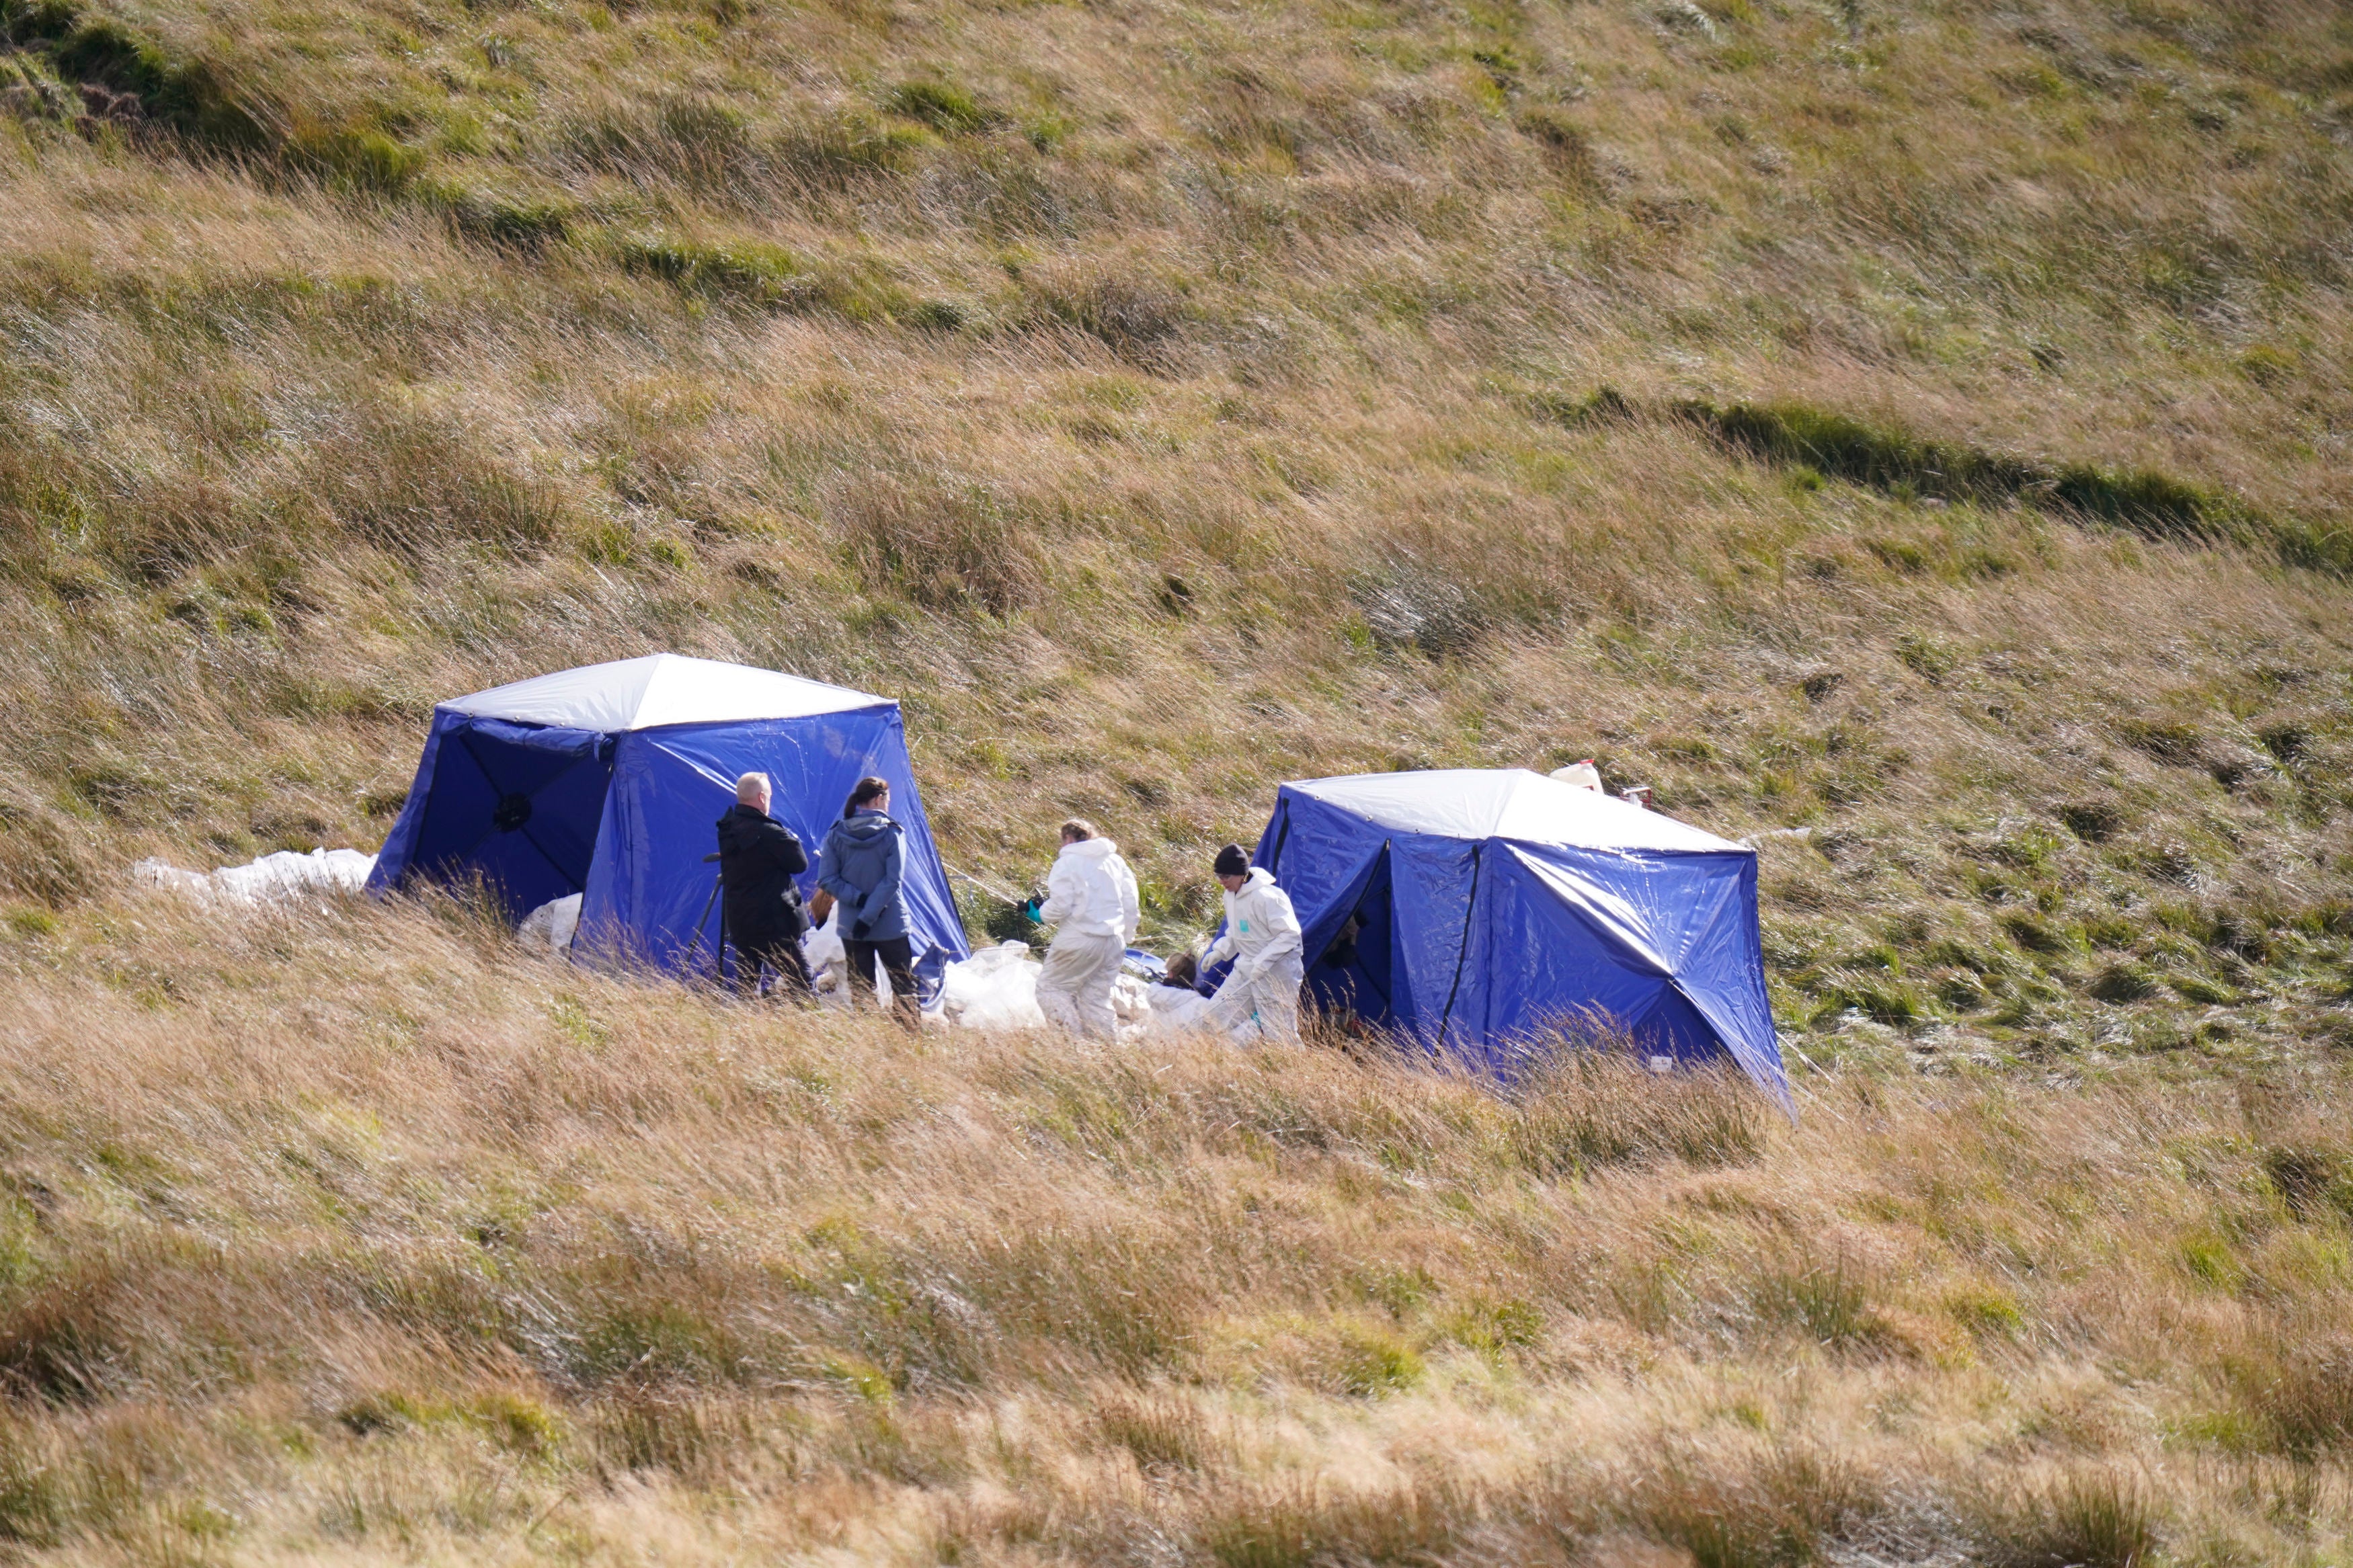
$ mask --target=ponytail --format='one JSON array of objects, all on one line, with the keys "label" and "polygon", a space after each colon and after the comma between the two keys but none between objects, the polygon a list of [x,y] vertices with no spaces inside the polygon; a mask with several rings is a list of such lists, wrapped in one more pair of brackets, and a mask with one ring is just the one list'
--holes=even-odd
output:
[{"label": "ponytail", "polygon": [[868,776],[860,779],[849,795],[841,816],[845,820],[853,816],[859,808],[881,798],[888,793],[891,786],[887,780],[875,776]]}]

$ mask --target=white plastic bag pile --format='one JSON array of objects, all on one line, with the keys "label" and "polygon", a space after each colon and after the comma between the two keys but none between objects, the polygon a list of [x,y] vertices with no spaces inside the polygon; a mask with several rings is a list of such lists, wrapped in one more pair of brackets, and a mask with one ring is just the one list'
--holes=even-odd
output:
[{"label": "white plastic bag pile", "polygon": [[142,886],[175,889],[205,903],[253,905],[312,893],[355,893],[363,889],[375,863],[375,856],[346,848],[316,848],[307,854],[287,851],[268,854],[244,866],[218,868],[209,873],[189,871],[153,858],[139,861],[131,868],[135,882]]},{"label": "white plastic bag pile", "polygon": [[[243,865],[195,873],[155,859],[141,860],[132,869],[142,886],[174,889],[208,905],[248,907],[314,893],[355,893],[364,889],[375,858],[353,849],[320,849],[309,853],[276,852]],[[1045,1027],[1047,1021],[1036,1000],[1042,964],[1026,942],[1008,941],[946,967],[935,1016],[958,1027],[1006,1030]],[[1114,982],[1112,1003],[1122,1039],[1202,1026],[1206,1003],[1187,994],[1166,992],[1156,999],[1154,987],[1139,974],[1123,972]],[[559,958],[568,955],[578,926],[583,895],[574,894],[536,907],[521,922],[516,935],[521,944]],[[804,950],[820,999],[839,1005],[849,1001],[847,950],[838,930],[838,913],[804,937]]]},{"label": "white plastic bag pile", "polygon": [[[948,1022],[969,1028],[1008,1029],[1043,1027],[1047,1021],[1036,999],[1043,966],[1025,942],[1010,941],[976,952],[971,959],[948,965],[944,979],[939,1013]],[[1112,1003],[1121,1039],[1131,1038],[1144,1033],[1152,1016],[1148,984],[1136,976],[1122,973],[1113,983]]]},{"label": "white plastic bag pile", "polygon": [[[1035,1000],[1041,966],[1025,943],[1010,942],[946,967],[937,1015],[966,1027],[1010,1029],[1043,1026],[1046,1021]],[[804,934],[803,949],[819,1000],[843,1005],[850,1000],[847,949],[839,930],[839,909],[822,924]],[[578,926],[583,898],[575,894],[539,906],[522,919],[517,935],[522,943],[559,957],[567,954]],[[1135,990],[1134,1006],[1144,1008],[1141,986],[1123,977],[1114,1003],[1124,1020],[1128,1016],[1120,998],[1130,985]]]},{"label": "white plastic bag pile", "polygon": [[[846,1005],[851,999],[849,984],[849,970],[845,942],[839,930],[839,905],[824,923],[807,931],[802,938],[803,952],[819,1001]],[[888,984],[878,963],[876,975],[878,986]]]},{"label": "white plastic bag pile", "polygon": [[965,1027],[1008,1029],[1042,1027],[1047,1021],[1036,1000],[1038,983],[1043,968],[1024,942],[1008,941],[994,947],[981,949],[970,959],[949,964],[944,977],[939,1013],[949,1021]]},{"label": "white plastic bag pile", "polygon": [[[966,1028],[1008,1030],[1045,1027],[1047,1020],[1036,999],[1043,965],[1025,942],[1007,941],[945,967],[934,1016],[947,1024]],[[839,1003],[849,1000],[847,954],[835,923],[839,913],[804,938],[804,950],[820,998]],[[1148,984],[1134,974],[1123,973],[1115,980],[1112,1001],[1122,1039],[1146,1032],[1155,1017]]]}]

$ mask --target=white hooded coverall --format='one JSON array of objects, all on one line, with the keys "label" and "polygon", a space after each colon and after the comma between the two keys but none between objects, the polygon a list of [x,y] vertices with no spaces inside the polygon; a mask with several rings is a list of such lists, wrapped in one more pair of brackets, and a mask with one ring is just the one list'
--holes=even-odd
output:
[{"label": "white hooded coverall", "polygon": [[1217,1023],[1245,1039],[1258,1034],[1281,1042],[1298,1038],[1298,1000],[1303,979],[1302,931],[1291,901],[1264,868],[1252,867],[1240,891],[1224,895],[1226,929],[1202,958],[1204,968],[1230,956],[1234,967],[1210,1004]]},{"label": "white hooded coverall", "polygon": [[1128,944],[1134,941],[1141,920],[1137,882],[1112,840],[1100,837],[1064,845],[1048,876],[1048,897],[1039,912],[1041,923],[1057,928],[1038,983],[1037,1002],[1049,1021],[1083,1037],[1108,1042],[1115,1038],[1116,1024],[1111,995]]},{"label": "white hooded coverall", "polygon": [[1214,1027],[1212,999],[1189,987],[1163,983],[1150,985],[1147,991],[1148,1012],[1145,1021],[1145,1034],[1156,1037],[1182,1036]]}]

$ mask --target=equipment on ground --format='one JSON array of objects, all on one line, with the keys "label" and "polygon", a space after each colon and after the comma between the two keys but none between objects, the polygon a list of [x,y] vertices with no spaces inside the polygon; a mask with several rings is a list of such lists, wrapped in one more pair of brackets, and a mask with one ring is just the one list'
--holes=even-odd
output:
[{"label": "equipment on ground", "polygon": [[[711,893],[706,899],[692,938],[680,958],[678,967],[684,970],[691,963],[714,905],[718,900],[724,884],[723,870],[714,874]],[[718,931],[713,937],[714,979],[724,984],[725,924],[723,911]],[[702,857],[703,864],[719,862],[723,857],[713,851]]]},{"label": "equipment on ground", "polygon": [[[557,672],[443,703],[435,709],[413,787],[367,881],[379,893],[418,880],[452,882],[479,878],[514,919],[555,898],[584,894],[575,953],[685,969],[709,933],[715,902],[700,869],[717,819],[733,802],[739,774],[765,771],[773,781],[772,810],[814,854],[855,783],[869,773],[891,782],[893,818],[905,831],[903,888],[916,953],[936,948],[959,960],[970,952],[913,779],[898,703],[889,699],[739,665],[661,654]],[[801,879],[805,897],[814,885],[815,868]]]},{"label": "equipment on ground", "polygon": [[1290,895],[1303,927],[1308,1002],[1423,1045],[1508,1071],[1530,1043],[1561,1030],[1623,1030],[1643,1055],[1685,1064],[1726,1056],[1787,1108],[1791,1103],[1764,981],[1755,851],[1620,799],[1523,770],[1463,770],[1360,775],[1285,784],[1253,858]]}]

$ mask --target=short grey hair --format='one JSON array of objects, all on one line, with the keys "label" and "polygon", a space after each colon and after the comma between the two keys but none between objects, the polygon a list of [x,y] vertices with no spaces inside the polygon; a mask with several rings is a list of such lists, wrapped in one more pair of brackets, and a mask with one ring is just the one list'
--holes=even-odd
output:
[{"label": "short grey hair", "polygon": [[768,774],[759,772],[748,772],[741,774],[734,786],[738,803],[749,805],[759,799],[772,795],[771,783]]}]

